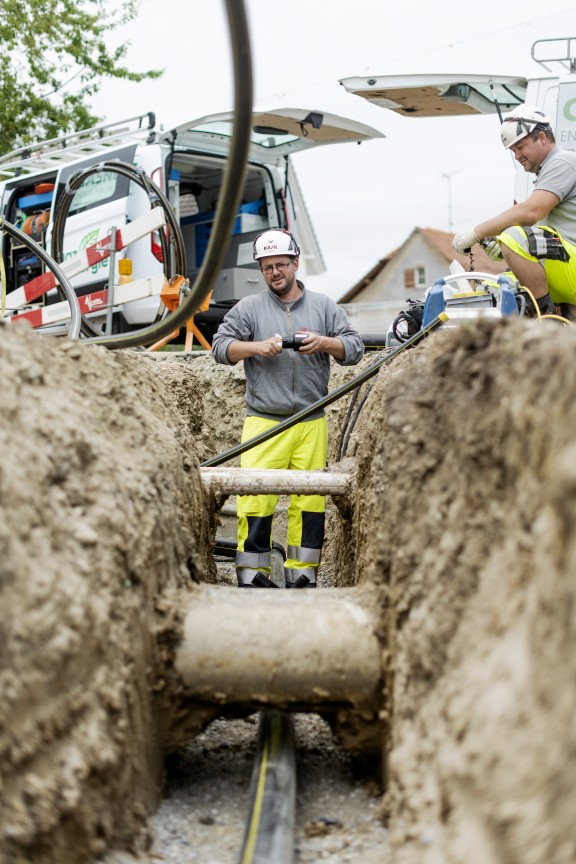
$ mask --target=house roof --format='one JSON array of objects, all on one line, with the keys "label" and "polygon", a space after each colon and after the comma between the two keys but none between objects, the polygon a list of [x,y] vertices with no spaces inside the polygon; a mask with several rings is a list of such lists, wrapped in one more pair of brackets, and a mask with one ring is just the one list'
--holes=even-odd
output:
[{"label": "house roof", "polygon": [[379,260],[375,266],[369,271],[347,292],[336,302],[340,303],[345,303],[349,302],[378,276],[389,262],[394,257],[398,250],[394,250],[384,258]]},{"label": "house roof", "polygon": [[[418,233],[445,258],[448,266],[455,259],[467,270],[471,270],[470,255],[460,254],[454,251],[451,244],[455,233],[432,228],[424,228],[416,227],[402,245],[385,256],[337,301],[341,304],[350,302],[379,275],[386,266],[407,244],[414,236]],[[497,262],[491,259],[479,245],[474,245],[472,252],[475,271],[499,275],[503,269],[502,262]]]}]

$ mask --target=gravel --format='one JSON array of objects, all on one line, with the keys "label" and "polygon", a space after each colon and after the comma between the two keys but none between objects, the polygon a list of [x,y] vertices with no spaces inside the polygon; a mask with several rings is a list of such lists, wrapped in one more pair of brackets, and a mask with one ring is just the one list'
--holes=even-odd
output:
[{"label": "gravel", "polygon": [[[244,720],[216,720],[199,736],[168,763],[164,799],[150,823],[153,839],[148,862],[231,864],[238,861],[249,803],[250,778],[256,747],[258,717],[255,713]],[[295,731],[297,751],[296,864],[311,864],[320,860],[337,864],[385,864],[388,860],[388,835],[380,817],[381,797],[374,766],[363,764],[344,752],[333,738],[327,723],[316,715],[303,714],[295,716]]]}]

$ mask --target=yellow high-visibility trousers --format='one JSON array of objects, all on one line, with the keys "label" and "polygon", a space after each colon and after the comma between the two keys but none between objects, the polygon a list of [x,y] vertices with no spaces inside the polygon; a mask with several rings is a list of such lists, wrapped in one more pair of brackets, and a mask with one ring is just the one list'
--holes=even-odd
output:
[{"label": "yellow high-visibility trousers", "polygon": [[[286,587],[315,587],[324,536],[325,510],[325,497],[321,495],[291,495],[288,510],[287,545],[287,557],[284,570]],[[327,458],[328,433],[326,416],[314,420],[301,422],[241,454],[241,467],[304,470],[324,469]],[[238,529],[236,563],[237,580],[240,586],[252,585],[257,572],[269,574],[271,570],[272,522],[279,495],[237,496]],[[245,419],[242,435],[242,443],[277,425],[277,421],[250,416]]]}]

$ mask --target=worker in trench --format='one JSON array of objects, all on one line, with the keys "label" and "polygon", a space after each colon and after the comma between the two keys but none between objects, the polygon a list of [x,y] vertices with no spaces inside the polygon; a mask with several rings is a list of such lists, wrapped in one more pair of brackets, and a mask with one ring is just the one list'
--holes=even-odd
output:
[{"label": "worker in trench", "polygon": [[[297,278],[300,250],[293,234],[281,229],[269,229],[258,236],[253,243],[253,257],[259,264],[267,289],[242,299],[228,312],[213,339],[212,352],[216,362],[231,365],[243,360],[246,380],[246,415],[242,435],[242,443],[253,438],[321,399],[328,394],[331,357],[340,365],[355,365],[363,358],[364,346],[358,333],[350,326],[345,311],[325,295],[307,290]],[[324,410],[321,406],[313,415],[241,454],[241,467],[306,470],[325,469],[327,459],[328,429]],[[240,587],[275,587],[271,579],[272,520],[278,499],[278,495],[250,495],[237,497],[238,529],[236,559],[237,580]],[[284,571],[286,588],[316,587],[325,529],[325,497],[318,494],[290,495],[288,518],[287,554]]]},{"label": "worker in trench", "polygon": [[455,235],[452,245],[458,253],[465,253],[476,243],[481,242],[488,254],[495,260],[502,259],[521,285],[529,289],[536,301],[541,314],[558,313],[571,320],[576,320],[576,153],[562,149],[556,144],[549,117],[539,109],[527,104],[518,105],[501,123],[501,139],[505,148],[511,150],[526,172],[535,174],[534,189],[527,199],[463,232]]}]

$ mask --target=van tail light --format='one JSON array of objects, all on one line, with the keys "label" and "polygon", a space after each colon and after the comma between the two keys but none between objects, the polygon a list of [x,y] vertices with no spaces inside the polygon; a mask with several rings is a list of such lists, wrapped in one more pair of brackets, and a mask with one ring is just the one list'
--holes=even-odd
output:
[{"label": "van tail light", "polygon": [[[152,255],[163,265],[164,261],[159,231],[154,231],[151,235],[151,249]],[[164,191],[163,186],[163,172],[162,167],[158,167],[151,173],[151,179],[160,190]],[[162,229],[165,233],[166,245],[168,247],[170,240],[168,226]]]},{"label": "van tail light", "polygon": [[151,235],[151,250],[152,254],[160,263],[164,263],[163,259],[163,255],[162,248],[160,241],[160,236],[158,231],[154,231]]}]

